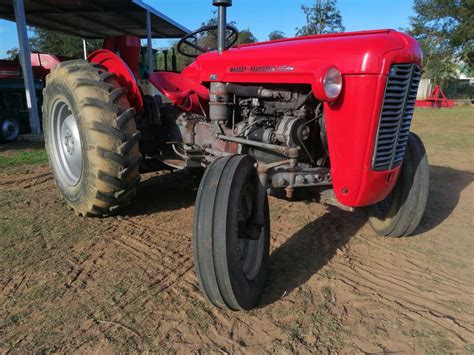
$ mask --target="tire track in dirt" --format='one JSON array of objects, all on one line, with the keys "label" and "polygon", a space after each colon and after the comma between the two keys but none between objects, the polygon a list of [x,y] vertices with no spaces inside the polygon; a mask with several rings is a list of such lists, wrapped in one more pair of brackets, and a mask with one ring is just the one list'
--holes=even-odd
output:
[{"label": "tire track in dirt", "polygon": [[[369,256],[365,255],[361,256],[353,250],[351,261],[356,264],[356,269],[344,259],[340,262],[335,262],[330,265],[336,271],[338,280],[349,286],[354,290],[374,298],[390,307],[397,306],[397,311],[414,320],[420,318],[430,323],[434,326],[452,334],[460,341],[460,346],[474,342],[474,318],[471,313],[457,313],[441,302],[440,294],[448,299],[452,292],[452,284],[457,282],[452,278],[444,279],[441,275],[437,283],[427,280],[421,284],[417,284],[420,280],[419,274],[413,274],[406,269],[402,270],[397,268],[387,260],[375,256],[376,252],[372,249]],[[472,294],[472,288],[460,285],[456,299],[465,299],[466,305],[470,304],[469,297],[465,294]],[[405,266],[413,264],[406,263],[409,258],[418,256],[413,252],[406,253],[397,252],[397,263]],[[391,250],[385,246],[385,251]],[[424,269],[422,264],[419,269]],[[433,298],[433,294],[438,295]]]},{"label": "tire track in dirt", "polygon": [[[364,241],[380,250],[380,249],[397,255],[401,253],[406,257],[404,262],[413,265],[417,269],[425,271],[427,275],[428,274],[438,276],[452,283],[453,287],[461,286],[469,288],[472,288],[472,280],[465,278],[458,274],[456,279],[452,278],[452,275],[445,272],[441,269],[432,267],[431,268],[427,265],[421,265],[412,260],[420,260],[420,255],[415,252],[411,251],[409,248],[405,248],[401,251],[392,249],[388,243],[378,243],[376,240],[379,238],[360,236]],[[457,254],[456,258],[460,258]],[[468,262],[471,260],[464,260]],[[424,236],[418,236],[421,238]]]},{"label": "tire track in dirt", "polygon": [[[141,217],[124,218],[116,223],[114,228],[109,233],[116,245],[131,255],[138,265],[147,265],[156,271],[155,275],[148,275],[150,282],[142,286],[139,291],[128,292],[122,297],[118,299],[116,305],[122,314],[113,321],[136,317],[132,312],[133,305],[143,308],[148,307],[157,308],[156,300],[160,298],[180,300],[183,304],[196,302],[196,299],[202,299],[194,273],[191,249],[191,232],[184,233],[180,231],[180,221],[173,220],[173,228],[169,228],[164,224],[158,226],[152,222],[153,217]],[[217,348],[227,349],[238,348],[238,342],[247,337],[242,334],[250,334],[252,339],[259,331],[255,329],[245,320],[217,309],[210,309],[208,312],[211,324],[209,330],[204,333],[194,331],[190,335],[186,325],[186,334],[181,334],[179,343],[184,344],[195,335],[204,344],[210,345],[214,344]],[[159,325],[160,331],[160,339],[171,339],[176,336],[176,332],[183,333],[178,330],[182,321],[169,320],[167,326]],[[259,328],[270,328],[277,332],[277,326],[262,320]],[[186,319],[188,310],[184,307],[181,318]],[[272,335],[268,332],[267,339],[273,339]],[[227,333],[231,329],[230,334],[226,337],[221,335]],[[161,315],[166,314],[166,310],[161,310]]]},{"label": "tire track in dirt", "polygon": [[[134,267],[139,268],[144,271],[142,277],[144,284],[137,289],[126,290],[123,294],[115,299],[114,305],[119,310],[113,321],[118,322],[124,319],[132,322],[136,319],[135,311],[136,307],[144,308],[148,305],[154,306],[154,300],[170,292],[177,287],[181,289],[187,285],[182,278],[190,272],[193,266],[190,250],[190,234],[176,231],[161,227],[150,227],[149,223],[154,223],[153,217],[130,217],[132,218],[108,219],[104,222],[111,225],[103,237],[107,238],[112,245],[116,245],[119,249],[124,251],[133,262]],[[118,249],[109,245],[109,249]]]},{"label": "tire track in dirt", "polygon": [[39,173],[39,175],[37,171],[31,173],[19,174],[9,174],[7,179],[3,179],[0,175],[0,190],[15,190],[26,189],[44,184],[53,181],[53,176],[49,169],[45,169],[41,168],[41,170],[46,172]]}]

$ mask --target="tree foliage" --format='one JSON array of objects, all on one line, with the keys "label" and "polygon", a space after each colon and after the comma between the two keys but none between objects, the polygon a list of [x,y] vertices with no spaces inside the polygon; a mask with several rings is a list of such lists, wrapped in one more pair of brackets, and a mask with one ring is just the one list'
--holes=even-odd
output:
[{"label": "tree foliage", "polygon": [[[200,34],[196,40],[198,45],[210,49],[208,50],[213,50],[217,48],[217,30],[213,30]],[[228,24],[236,28],[239,34],[238,39],[235,45],[253,43],[257,42],[257,38],[254,35],[249,28],[245,29],[239,30],[237,25],[235,21],[228,22]],[[177,67],[179,71],[180,71],[193,62],[193,59],[182,55],[177,51],[177,42],[173,42],[171,46],[175,49],[177,60]],[[213,16],[207,21],[202,23],[200,27],[209,26],[216,26],[218,22],[217,19],[217,11],[213,11]],[[158,67],[161,68],[160,65],[163,65],[163,55],[158,55]],[[188,48],[190,53],[194,53],[194,49]]]},{"label": "tree foliage", "polygon": [[[253,43],[258,41],[249,28],[241,30],[239,30],[237,25],[235,21],[232,21],[227,24],[234,27],[238,30],[239,37],[235,45]],[[215,31],[210,31],[202,36],[199,41],[204,44],[209,48],[214,50],[217,46],[217,30]],[[217,15],[217,11],[213,11],[213,16],[207,21],[202,23],[202,27],[207,26],[215,26],[218,24]]]},{"label": "tree foliage", "polygon": [[[76,37],[53,31],[42,29],[34,29],[34,35],[29,38],[30,50],[34,52],[41,52],[75,58],[83,58],[83,45],[81,37]],[[87,48],[89,52],[102,47],[102,40],[87,40]],[[17,56],[19,52],[19,48],[13,48],[7,51],[8,57],[12,59]]]},{"label": "tree foliage", "polygon": [[276,30],[273,30],[268,36],[269,40],[277,40],[286,38],[286,34],[284,32]]},{"label": "tree foliage", "polygon": [[472,73],[474,58],[474,0],[414,0],[414,8],[416,15],[410,18],[411,29],[409,31],[419,42],[424,52],[424,68],[426,76],[432,78],[435,82],[442,83],[454,74],[459,66],[463,66],[465,71]]},{"label": "tree foliage", "polygon": [[296,35],[299,36],[339,32],[343,32],[345,29],[342,23],[342,18],[336,4],[337,0],[315,0],[315,3],[311,6],[302,5],[301,8],[306,16],[306,25],[296,29]]},{"label": "tree foliage", "polygon": [[241,44],[246,44],[258,42],[256,38],[250,30],[251,29],[247,28],[239,31],[239,37],[236,44],[238,45]]}]

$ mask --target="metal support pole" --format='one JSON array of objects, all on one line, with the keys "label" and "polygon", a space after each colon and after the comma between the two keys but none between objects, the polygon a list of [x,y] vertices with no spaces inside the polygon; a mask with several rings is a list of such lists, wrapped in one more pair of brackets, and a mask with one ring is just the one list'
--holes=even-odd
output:
[{"label": "metal support pole", "polygon": [[23,72],[25,87],[25,91],[29,115],[30,125],[32,134],[40,134],[41,132],[38,110],[38,104],[36,95],[31,60],[28,39],[26,19],[23,0],[13,0],[16,24],[18,35],[20,50],[19,57]]},{"label": "metal support pole", "polygon": [[84,39],[82,39],[83,45],[83,52],[84,58],[86,61],[87,57],[87,49],[86,40]]},{"label": "metal support pole", "polygon": [[152,57],[153,57],[152,49],[152,45],[151,20],[151,16],[150,11],[146,11],[146,21],[147,41],[147,52],[148,72],[149,76],[153,71],[154,70]]}]

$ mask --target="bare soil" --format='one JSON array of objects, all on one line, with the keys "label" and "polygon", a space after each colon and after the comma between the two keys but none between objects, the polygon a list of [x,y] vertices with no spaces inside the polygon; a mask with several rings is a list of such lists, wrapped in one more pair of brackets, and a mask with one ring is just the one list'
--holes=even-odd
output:
[{"label": "bare soil", "polygon": [[144,174],[134,204],[120,216],[102,219],[76,217],[59,197],[49,170],[42,160],[29,164],[11,159],[22,152],[41,148],[19,144],[0,146],[0,156],[11,160],[0,167],[0,349],[6,352],[83,352],[233,353],[459,353],[474,353],[474,184],[474,138],[474,108],[460,108],[451,110],[417,110],[413,129],[425,140],[430,161],[431,183],[427,211],[414,237],[393,239],[374,236],[362,210],[351,213],[309,202],[292,202],[271,198],[272,248],[269,280],[259,307],[249,312],[222,311],[209,305],[198,290],[191,249],[191,235],[195,194],[200,179],[181,172]]}]

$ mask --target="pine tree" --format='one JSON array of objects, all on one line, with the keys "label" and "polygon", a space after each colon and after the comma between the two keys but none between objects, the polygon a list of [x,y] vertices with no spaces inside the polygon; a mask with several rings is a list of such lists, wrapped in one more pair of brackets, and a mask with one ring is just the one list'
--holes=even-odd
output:
[{"label": "pine tree", "polygon": [[302,5],[301,7],[306,17],[306,25],[296,29],[297,30],[296,35],[300,36],[316,34],[321,34],[339,32],[343,32],[345,29],[342,23],[342,18],[336,4],[337,0],[315,0],[314,6],[308,6]]}]

